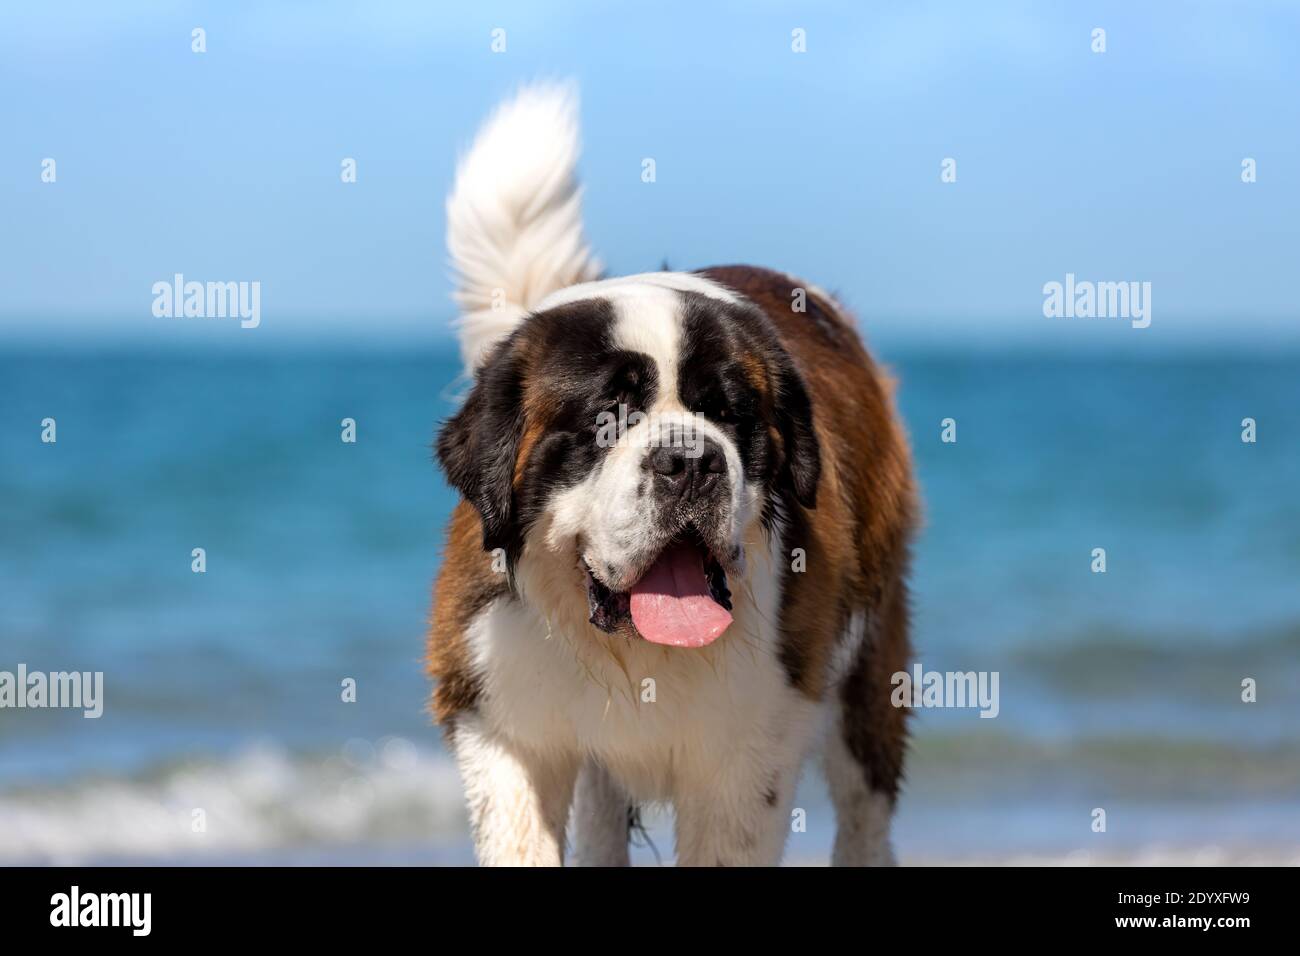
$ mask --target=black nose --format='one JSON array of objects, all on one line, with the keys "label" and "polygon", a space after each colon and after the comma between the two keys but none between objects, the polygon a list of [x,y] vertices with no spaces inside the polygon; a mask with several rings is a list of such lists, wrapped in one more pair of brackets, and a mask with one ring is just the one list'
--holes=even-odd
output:
[{"label": "black nose", "polygon": [[714,493],[721,485],[726,469],[725,456],[717,445],[708,440],[701,440],[696,447],[659,447],[648,456],[647,464],[653,474],[657,493],[667,496],[689,500]]}]

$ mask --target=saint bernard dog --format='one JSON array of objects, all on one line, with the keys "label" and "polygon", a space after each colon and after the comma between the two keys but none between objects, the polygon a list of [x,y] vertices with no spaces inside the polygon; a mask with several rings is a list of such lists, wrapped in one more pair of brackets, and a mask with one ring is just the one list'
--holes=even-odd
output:
[{"label": "saint bernard dog", "polygon": [[578,865],[625,865],[637,805],[650,802],[672,805],[679,865],[771,865],[781,860],[803,762],[819,751],[836,813],[835,865],[892,864],[890,826],[904,761],[906,711],[890,705],[891,676],[909,665],[907,573],[909,542],[917,512],[909,449],[894,408],[891,381],[869,356],[847,311],[824,291],[783,273],[744,265],[604,278],[583,237],[575,172],[578,141],[574,96],[564,88],[528,87],[492,115],[461,162],[447,206],[449,251],[458,282],[460,342],[473,387],[437,437],[436,457],[461,498],[450,519],[428,636],[433,711],[462,774],[478,861],[486,865],[561,865],[570,842]]}]

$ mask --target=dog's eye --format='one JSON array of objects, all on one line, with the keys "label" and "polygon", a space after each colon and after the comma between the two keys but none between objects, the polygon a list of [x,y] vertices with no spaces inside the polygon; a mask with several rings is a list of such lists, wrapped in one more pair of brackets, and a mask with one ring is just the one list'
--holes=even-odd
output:
[{"label": "dog's eye", "polygon": [[643,375],[641,369],[634,365],[630,364],[621,368],[611,379],[607,389],[607,394],[610,400],[617,404],[632,405],[640,398],[643,384]]},{"label": "dog's eye", "polygon": [[703,396],[691,405],[691,410],[712,419],[724,422],[734,420],[734,412],[725,395],[717,391],[712,391]]}]

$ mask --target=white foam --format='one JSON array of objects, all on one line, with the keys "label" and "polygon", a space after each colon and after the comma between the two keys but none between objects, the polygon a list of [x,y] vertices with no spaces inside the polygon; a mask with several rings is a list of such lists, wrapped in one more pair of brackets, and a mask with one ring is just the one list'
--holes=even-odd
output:
[{"label": "white foam", "polygon": [[[371,746],[354,741],[335,757],[302,758],[268,746],[250,748],[229,759],[177,765],[134,778],[87,778],[55,787],[0,792],[0,864],[81,864],[115,858],[203,858],[326,845],[344,845],[398,840],[463,839],[466,829],[461,786],[455,767],[444,754],[416,748],[406,741],[390,737]],[[194,832],[194,810],[204,810],[206,832]]]}]

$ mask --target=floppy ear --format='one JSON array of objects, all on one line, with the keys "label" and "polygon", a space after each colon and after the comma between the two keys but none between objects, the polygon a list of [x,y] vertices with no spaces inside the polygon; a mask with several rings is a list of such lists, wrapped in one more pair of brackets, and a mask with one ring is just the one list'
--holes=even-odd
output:
[{"label": "floppy ear", "polygon": [[802,378],[786,357],[777,376],[776,420],[785,448],[785,455],[777,480],[791,491],[799,504],[808,509],[815,509],[817,491],[821,470],[819,445],[813,425],[811,401]]},{"label": "floppy ear", "polygon": [[479,371],[478,378],[462,408],[445,424],[437,440],[437,457],[449,481],[479,511],[482,521],[484,550],[503,548],[511,558],[517,556],[518,532],[515,521],[513,478],[523,428],[522,381],[520,363],[509,347],[501,347]]}]

